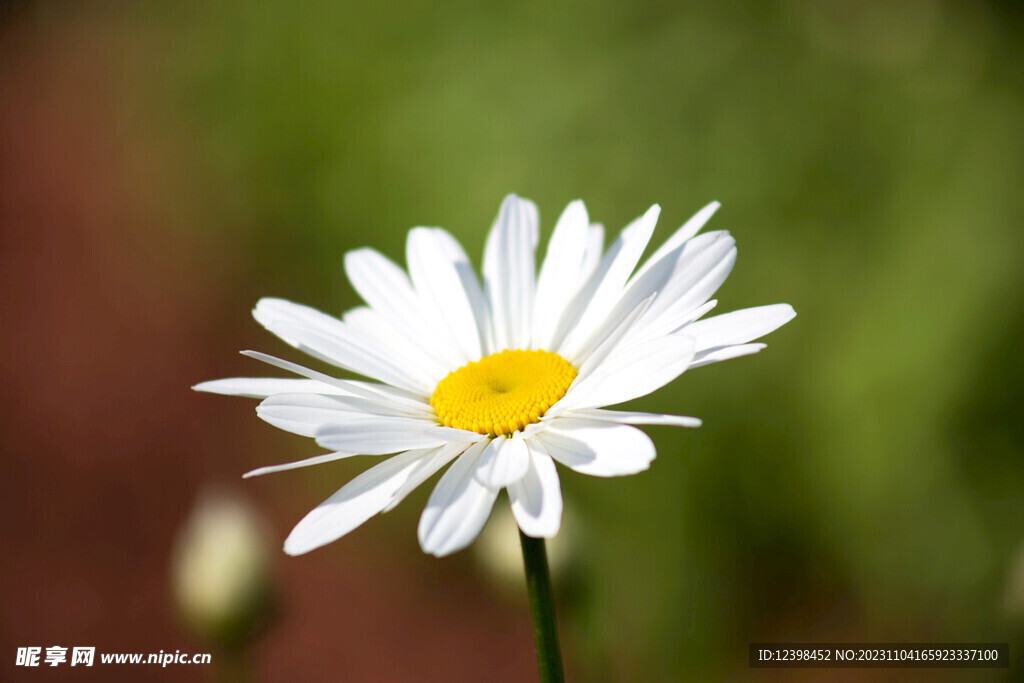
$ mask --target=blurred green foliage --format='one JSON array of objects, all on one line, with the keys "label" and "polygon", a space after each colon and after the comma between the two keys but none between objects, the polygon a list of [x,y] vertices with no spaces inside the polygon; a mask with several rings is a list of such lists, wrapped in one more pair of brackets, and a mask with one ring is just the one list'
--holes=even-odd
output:
[{"label": "blurred green foliage", "polygon": [[[651,428],[660,454],[649,473],[611,482],[563,474],[564,493],[587,537],[567,614],[567,646],[581,679],[714,680],[746,670],[746,643],[755,640],[1010,640],[1019,667],[1024,596],[1006,595],[1018,546],[1024,543],[1021,376],[1024,137],[1022,25],[1007,7],[937,0],[739,3],[307,3],[235,2],[148,5],[138,16],[158,26],[169,51],[152,93],[192,141],[198,165],[193,188],[250,275],[251,295],[281,295],[337,313],[358,303],[340,268],[344,250],[370,244],[402,262],[406,229],[418,224],[443,224],[476,256],[503,195],[513,191],[538,202],[544,239],[567,201],[580,196],[612,235],[654,201],[664,206],[656,243],[709,199],[725,204],[710,226],[733,231],[742,256],[719,296],[719,311],[778,302],[792,303],[800,316],[770,338],[761,355],[695,371],[635,407],[701,416],[706,426],[696,431]],[[377,528],[412,536],[426,488],[394,513],[402,521]],[[341,482],[309,471],[310,506]],[[362,465],[345,463],[330,471],[349,477]],[[253,344],[273,345],[253,327]]]}]

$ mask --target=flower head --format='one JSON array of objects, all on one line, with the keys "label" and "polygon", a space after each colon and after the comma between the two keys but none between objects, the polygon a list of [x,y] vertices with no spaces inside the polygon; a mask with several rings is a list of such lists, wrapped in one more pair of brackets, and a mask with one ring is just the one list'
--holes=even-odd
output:
[{"label": "flower head", "polygon": [[450,463],[433,490],[418,526],[422,550],[442,557],[470,544],[484,526],[500,489],[507,489],[513,515],[525,535],[553,537],[561,522],[562,499],[555,461],[579,473],[605,477],[633,474],[647,469],[656,454],[652,441],[635,424],[700,425],[698,418],[604,409],[655,391],[690,368],[757,352],[765,345],[750,342],[778,328],[796,314],[788,304],[764,306],[701,319],[717,302],[709,299],[733,269],[736,243],[725,230],[696,235],[719,206],[710,203],[680,228],[638,269],[660,211],[656,205],[628,226],[605,252],[602,227],[590,223],[582,201],[571,202],[557,222],[539,273],[534,270],[539,221],[533,203],[510,194],[504,201],[485,245],[482,286],[462,248],[448,232],[435,228],[413,228],[407,240],[408,273],[373,249],[359,249],[345,255],[346,273],[367,305],[347,312],[339,319],[281,299],[262,299],[253,312],[258,322],[292,346],[337,367],[373,381],[341,379],[257,352],[243,352],[304,379],[237,378],[201,383],[197,390],[263,399],[257,415],[277,427],[312,438],[331,453],[249,472],[250,477],[360,455],[388,457],[356,477],[302,519],[285,542],[285,552],[298,555],[340,538],[377,513],[391,509],[416,487]]}]

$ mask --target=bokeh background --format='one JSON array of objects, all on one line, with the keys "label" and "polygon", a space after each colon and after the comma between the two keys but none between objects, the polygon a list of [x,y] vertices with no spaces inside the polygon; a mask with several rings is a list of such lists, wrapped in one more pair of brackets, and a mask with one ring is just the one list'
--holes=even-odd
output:
[{"label": "bokeh background", "polygon": [[[6,2],[0,8],[0,523],[2,529],[0,671],[3,680],[530,680],[534,675],[531,635],[511,532],[495,512],[486,541],[444,560],[418,550],[414,527],[431,486],[333,545],[297,559],[284,556],[278,545],[299,517],[367,465],[348,461],[242,482],[246,469],[319,453],[309,440],[281,433],[255,419],[252,402],[192,393],[189,385],[209,378],[274,374],[235,351],[249,347],[297,358],[248,317],[259,296],[277,295],[338,313],[358,303],[340,267],[345,250],[371,244],[402,263],[407,228],[423,224],[449,228],[476,258],[503,195],[514,191],[539,203],[544,239],[566,202],[579,196],[612,234],[656,201],[664,207],[655,245],[708,200],[724,202],[711,227],[730,229],[739,241],[739,265],[719,293],[719,311],[786,301],[800,313],[757,356],[696,370],[634,407],[701,416],[701,430],[650,429],[660,454],[649,472],[605,481],[562,472],[567,509],[555,581],[568,674],[576,681],[1018,680],[1024,663],[1024,286],[1024,25],[1016,3],[919,0],[646,3],[191,2]],[[192,519],[209,496],[232,500],[260,549],[234,555],[238,577],[257,562],[264,608],[243,612],[232,639],[197,621],[173,590]],[[1007,671],[765,671],[746,668],[749,641],[1010,641],[1014,667]],[[213,667],[15,668],[17,646],[92,645],[105,652],[215,652]]]}]

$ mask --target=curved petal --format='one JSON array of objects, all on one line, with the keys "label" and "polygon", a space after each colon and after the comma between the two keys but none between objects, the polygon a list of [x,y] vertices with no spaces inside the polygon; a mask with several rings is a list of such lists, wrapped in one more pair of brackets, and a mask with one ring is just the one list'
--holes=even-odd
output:
[{"label": "curved petal", "polygon": [[362,248],[345,253],[344,260],[346,274],[356,291],[367,304],[390,318],[400,320],[406,319],[408,315],[417,313],[418,299],[405,271],[388,258],[371,248]]},{"label": "curved petal", "polygon": [[575,410],[565,417],[575,417],[624,424],[662,425],[692,428],[699,428],[703,423],[699,418],[686,416],[629,411],[621,411],[598,409]]},{"label": "curved petal", "polygon": [[275,394],[262,402],[257,408],[257,414],[261,419],[278,428],[303,436],[314,437],[320,428],[333,424],[357,421],[366,416],[383,416],[422,419],[421,415],[411,414],[392,405],[351,396],[331,396],[319,394]]},{"label": "curved petal", "polygon": [[486,337],[481,331],[486,325],[483,296],[468,259],[458,242],[444,230],[420,227],[410,230],[407,241],[407,258],[411,279],[417,291],[430,309],[430,315],[444,322],[460,351],[463,363],[480,359]]},{"label": "curved petal", "polygon": [[716,347],[744,344],[767,334],[777,329],[794,318],[796,313],[789,304],[776,304],[738,310],[695,322],[689,325],[685,331],[695,338],[697,352]]},{"label": "curved petal", "polygon": [[287,393],[345,394],[344,390],[334,385],[314,380],[302,379],[264,378],[229,378],[218,380],[207,381],[192,386],[193,390],[202,392],[262,399],[274,394]]},{"label": "curved petal", "polygon": [[343,395],[361,396],[376,401],[384,399],[421,413],[432,414],[432,408],[421,400],[418,394],[388,385],[363,381],[339,379],[294,363],[261,352],[245,350],[241,354],[293,373],[338,388]]},{"label": "curved petal", "polygon": [[457,355],[452,352],[452,340],[443,328],[432,321],[423,313],[420,297],[413,287],[405,271],[393,262],[373,249],[365,248],[347,252],[344,259],[346,273],[354,288],[367,304],[386,319],[407,339],[412,340],[423,347],[425,351],[446,366],[455,367],[459,365]]},{"label": "curved petal", "polygon": [[715,231],[696,237],[663,258],[640,278],[635,278],[631,285],[639,287],[666,267],[671,268],[671,274],[664,284],[659,285],[659,293],[648,314],[636,330],[636,335],[655,335],[671,333],[697,317],[695,313],[724,281],[734,265],[736,256],[735,240],[726,231]]},{"label": "curved petal", "polygon": [[413,450],[392,457],[357,476],[309,513],[298,523],[285,541],[284,551],[290,555],[303,554],[333,541],[348,533],[379,512],[390,503],[394,494],[412,473],[425,455],[425,451]]},{"label": "curved petal", "polygon": [[410,473],[409,477],[395,493],[391,502],[382,512],[387,512],[396,506],[410,493],[456,457],[475,447],[479,447],[477,443],[472,444],[460,443],[451,443],[433,450],[429,455],[422,459],[419,465]]},{"label": "curved petal", "polygon": [[721,206],[719,202],[712,201],[687,220],[673,235],[669,237],[641,267],[637,272],[636,277],[640,277],[650,268],[658,263],[670,253],[694,237]]},{"label": "curved petal", "polygon": [[253,312],[254,317],[267,329],[291,345],[322,360],[351,371],[399,387],[428,396],[434,387],[433,379],[414,363],[398,354],[388,353],[364,334],[338,319],[311,308],[280,299],[265,298],[260,300]]},{"label": "curved petal", "polygon": [[432,354],[428,348],[424,346],[420,338],[413,336],[396,328],[388,319],[377,310],[367,306],[361,306],[345,312],[341,320],[373,342],[376,347],[382,350],[387,357],[401,357],[407,362],[415,365],[428,377],[435,382],[447,375],[453,367],[451,363]]},{"label": "curved petal", "polygon": [[529,445],[530,454],[529,469],[524,477],[507,488],[512,512],[520,529],[527,535],[536,538],[550,538],[557,534],[560,527],[563,505],[560,483],[554,462],[534,438]]},{"label": "curved petal", "polygon": [[418,529],[418,537],[423,551],[439,557],[453,553],[464,548],[475,539],[487,521],[499,490],[481,485],[474,476],[481,451],[480,441],[460,456],[442,476],[432,493],[422,514]]},{"label": "curved petal", "polygon": [[695,356],[693,360],[690,364],[691,368],[699,367],[713,363],[737,358],[756,353],[766,348],[766,344],[762,343],[752,343],[748,344],[721,347],[705,350]]},{"label": "curved petal", "polygon": [[249,471],[241,476],[245,479],[272,473],[302,468],[353,457],[359,454],[337,452],[333,452],[299,460],[280,464],[260,467]]},{"label": "curved petal", "polygon": [[475,475],[478,481],[488,487],[498,489],[503,488],[521,479],[526,473],[529,466],[530,455],[522,436],[515,436],[509,437],[499,436],[491,440],[481,455]]},{"label": "curved petal", "polygon": [[534,204],[513,194],[506,197],[486,241],[484,260],[484,291],[490,310],[494,350],[528,348],[531,340],[532,319],[535,285],[535,251],[538,235],[537,209]]},{"label": "curved petal", "polygon": [[654,205],[642,216],[626,227],[604,256],[594,272],[566,308],[551,343],[562,353],[573,356],[581,345],[608,315],[615,303],[621,296],[626,283],[637,264],[654,230],[660,210],[659,205]]},{"label": "curved petal", "polygon": [[[647,335],[671,333],[698,317],[697,313],[708,300],[725,281],[735,264],[737,253],[732,237],[728,236],[717,244],[715,249],[702,254],[698,262],[686,270],[682,278],[672,280],[659,300],[653,307],[647,323],[639,332]],[[700,237],[712,236],[720,233],[709,233]]]},{"label": "curved petal", "polygon": [[[613,307],[604,317],[585,341],[579,342],[575,345],[572,356],[577,363],[584,363],[593,352],[619,329],[626,327],[624,337],[638,337],[637,330],[644,326],[644,322],[636,323],[640,316],[636,312],[642,306],[646,309],[653,309],[657,300],[665,297],[664,290],[672,278],[677,259],[673,258],[666,258],[641,277],[632,280]],[[627,319],[632,319],[627,326],[623,324]]]},{"label": "curved petal", "polygon": [[549,347],[557,324],[570,300],[589,273],[583,274],[584,260],[587,254],[589,219],[583,201],[577,200],[570,203],[563,212],[556,225],[548,244],[547,251],[537,281],[534,310],[533,348],[545,349]]},{"label": "curved petal", "polygon": [[653,442],[644,432],[632,426],[615,424],[602,421],[563,417],[553,421],[552,426],[537,433],[536,437],[550,456],[567,467],[583,474],[605,477],[630,475],[647,469],[656,454]]},{"label": "curved petal", "polygon": [[399,417],[374,416],[355,414],[343,415],[339,414],[340,418],[319,428],[315,435],[317,443],[326,449],[370,455],[380,455],[411,449],[437,447],[451,442],[460,443],[469,443],[479,438],[479,434],[437,425],[429,420]]},{"label": "curved petal", "polygon": [[548,411],[548,416],[558,415],[566,411],[615,405],[653,392],[676,378],[688,368],[694,357],[694,344],[692,338],[681,332],[667,336],[654,338],[622,349],[616,348],[592,372],[570,387],[565,396]]},{"label": "curved petal", "polygon": [[625,346],[625,340],[630,334],[637,322],[646,312],[656,295],[652,295],[637,306],[606,335],[595,349],[582,351],[577,357],[571,359],[578,368],[578,374],[572,385],[577,385],[601,367],[604,360],[621,346]]},{"label": "curved petal", "polygon": [[604,252],[604,247],[605,233],[604,226],[600,224],[591,224],[587,231],[585,251],[581,271],[581,282],[586,282],[594,272],[601,260]]}]

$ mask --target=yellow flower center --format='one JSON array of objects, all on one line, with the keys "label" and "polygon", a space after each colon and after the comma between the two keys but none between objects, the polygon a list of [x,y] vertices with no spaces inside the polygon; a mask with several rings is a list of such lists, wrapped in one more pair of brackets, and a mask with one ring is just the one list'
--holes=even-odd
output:
[{"label": "yellow flower center", "polygon": [[542,350],[506,350],[469,363],[450,373],[438,383],[431,398],[431,403],[440,421],[446,426],[497,436],[521,430],[531,423],[536,423],[553,404],[563,397],[577,374],[575,368],[557,354]]}]

